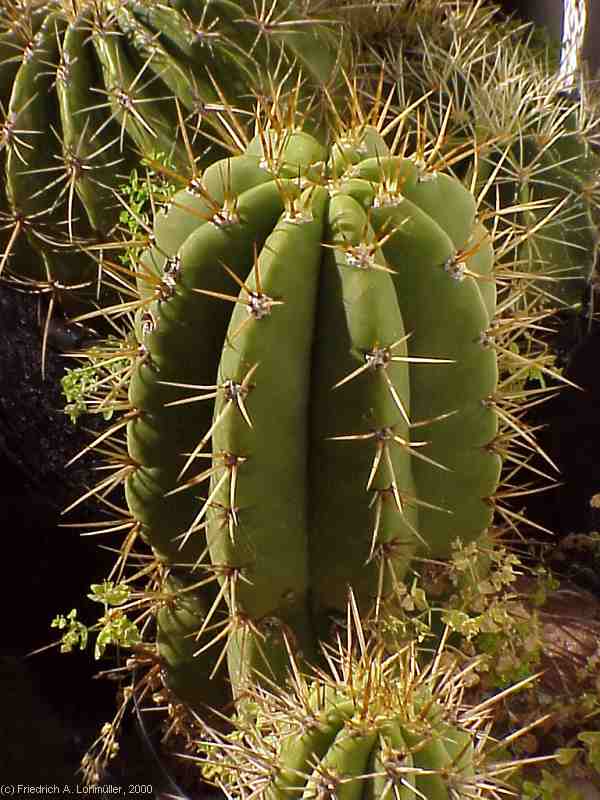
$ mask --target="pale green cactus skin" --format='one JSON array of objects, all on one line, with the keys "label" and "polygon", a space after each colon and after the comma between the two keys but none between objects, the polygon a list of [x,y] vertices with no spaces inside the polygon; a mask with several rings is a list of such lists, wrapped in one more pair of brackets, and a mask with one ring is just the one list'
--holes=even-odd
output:
[{"label": "pale green cactus skin", "polygon": [[188,581],[213,573],[230,610],[225,626],[231,682],[236,691],[256,672],[285,675],[289,643],[311,662],[335,615],[345,612],[348,588],[353,588],[362,614],[389,600],[417,554],[445,559],[455,538],[476,541],[490,525],[502,459],[488,447],[499,429],[495,411],[487,402],[498,383],[497,355],[483,338],[495,309],[491,239],[477,219],[474,197],[454,177],[428,170],[408,157],[392,156],[377,130],[365,126],[346,142],[327,150],[306,132],[283,129],[254,139],[245,154],[213,164],[199,182],[178,193],[155,221],[155,246],[143,256],[137,281],[145,304],[136,324],[141,354],[133,372],[128,395],[134,413],[127,430],[129,455],[135,465],[125,484],[129,507],[159,559],[170,565],[197,565]]}]

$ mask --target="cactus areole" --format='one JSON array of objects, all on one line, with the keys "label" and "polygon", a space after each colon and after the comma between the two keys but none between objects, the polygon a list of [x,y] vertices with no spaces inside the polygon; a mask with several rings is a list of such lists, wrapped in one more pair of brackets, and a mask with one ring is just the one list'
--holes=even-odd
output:
[{"label": "cactus areole", "polygon": [[[133,467],[125,486],[129,507],[156,554],[174,571],[187,571],[188,583],[211,584],[204,628],[225,642],[234,687],[253,671],[281,675],[290,646],[311,660],[336,615],[344,614],[351,587],[363,614],[391,599],[415,557],[445,558],[457,536],[465,543],[478,538],[490,523],[501,458],[488,447],[497,432],[497,418],[490,401],[498,382],[497,359],[485,336],[494,312],[493,251],[487,231],[477,220],[475,199],[459,181],[412,158],[392,155],[377,130],[365,125],[327,150],[304,130],[262,128],[243,154],[215,163],[156,216],[154,244],[142,257],[137,281],[143,304],[137,315],[138,356],[130,386],[131,416],[126,433]],[[217,613],[215,595],[227,601],[228,619]]]}]

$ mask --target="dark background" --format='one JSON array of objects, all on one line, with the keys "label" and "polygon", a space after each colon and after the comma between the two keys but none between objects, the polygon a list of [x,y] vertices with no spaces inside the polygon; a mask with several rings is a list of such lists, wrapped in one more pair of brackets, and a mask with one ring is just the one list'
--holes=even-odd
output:
[{"label": "dark background", "polygon": [[[68,362],[60,349],[71,344],[57,314],[47,350],[45,380],[41,373],[41,328],[45,313],[45,298],[14,292],[0,285],[0,535],[2,539],[2,642],[0,646],[0,694],[3,720],[0,726],[0,783],[67,784],[74,787],[82,782],[77,773],[80,760],[105,722],[111,721],[116,709],[116,681],[94,678],[98,672],[114,667],[114,660],[94,661],[90,644],[85,652],[60,653],[58,647],[31,654],[61,637],[58,631],[50,627],[52,619],[77,607],[80,620],[93,625],[103,608],[85,599],[91,583],[103,581],[116,557],[99,547],[100,539],[81,537],[79,529],[62,527],[64,523],[89,523],[101,513],[88,501],[65,517],[60,512],[99,480],[93,456],[87,456],[66,470],[64,464],[90,441],[92,432],[73,425],[65,414],[59,381]],[[155,755],[157,739],[150,720],[143,718],[143,726],[129,714],[123,732],[122,754],[114,760],[104,782],[127,789],[132,782],[152,784],[158,797],[179,796]]]}]

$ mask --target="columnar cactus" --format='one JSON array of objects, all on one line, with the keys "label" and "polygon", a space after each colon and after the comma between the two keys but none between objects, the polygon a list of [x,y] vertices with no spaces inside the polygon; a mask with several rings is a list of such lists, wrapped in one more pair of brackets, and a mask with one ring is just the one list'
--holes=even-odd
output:
[{"label": "columnar cactus", "polygon": [[292,86],[300,79],[306,104],[310,104],[314,91],[334,82],[341,43],[330,27],[317,21],[309,27],[291,4],[270,3],[268,9],[228,1],[166,4],[133,0],[89,0],[10,3],[0,12],[0,150],[4,152],[6,198],[2,200],[0,271],[27,283],[42,281],[58,289],[93,282],[98,269],[93,260],[82,255],[82,247],[91,247],[96,261],[102,260],[102,247],[117,224],[122,207],[113,192],[141,156],[151,159],[161,152],[179,172],[227,153],[221,143],[229,132],[222,114],[226,102],[250,108],[255,94]]},{"label": "columnar cactus", "polygon": [[522,375],[535,361],[514,351],[515,338],[530,325],[533,317],[510,317],[510,275],[503,266],[503,301],[498,315],[492,234],[479,218],[475,197],[455,178],[436,167],[436,141],[408,156],[406,142],[397,141],[398,156],[388,148],[385,116],[362,117],[354,99],[353,122],[322,144],[280,109],[259,114],[256,133],[241,154],[215,162],[155,216],[153,243],[136,266],[136,322],[119,355],[113,343],[105,361],[128,360],[107,398],[127,413],[101,439],[127,428],[127,453],[117,457],[117,478],[122,477],[132,525],[152,548],[159,570],[158,650],[169,690],[199,712],[215,702],[221,665],[226,657],[235,698],[260,675],[285,682],[290,648],[305,663],[315,662],[336,618],[345,613],[348,588],[352,587],[362,616],[393,614],[405,580],[423,559],[446,560],[457,537],[466,543],[481,539],[492,522],[503,454],[525,467],[509,438],[531,449],[533,440],[515,412],[514,391],[505,402],[501,388],[508,392],[507,369]]},{"label": "columnar cactus", "polygon": [[498,381],[497,356],[487,337],[495,307],[491,237],[477,220],[475,199],[458,180],[407,157],[392,155],[377,130],[365,124],[340,135],[328,150],[303,130],[263,128],[242,155],[213,164],[200,182],[175,195],[169,208],[155,220],[156,246],[144,256],[138,278],[143,294],[137,329],[140,347],[129,390],[131,410],[126,434],[132,467],[125,486],[129,506],[158,557],[171,564],[205,564],[209,557],[230,611],[226,629],[232,681],[237,688],[255,671],[280,674],[290,640],[311,660],[334,615],[345,612],[348,585],[354,588],[362,614],[391,596],[417,553],[434,558],[448,557],[453,539],[476,540],[490,524],[501,459],[490,447],[499,427],[492,400]]}]

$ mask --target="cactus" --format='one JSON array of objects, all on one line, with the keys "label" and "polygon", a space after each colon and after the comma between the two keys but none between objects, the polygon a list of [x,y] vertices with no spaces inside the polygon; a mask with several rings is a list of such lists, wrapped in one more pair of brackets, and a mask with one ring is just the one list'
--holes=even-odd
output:
[{"label": "cactus", "polygon": [[43,286],[63,301],[81,292],[84,283],[96,288],[103,269],[122,288],[103,245],[113,240],[122,207],[114,193],[120,181],[143,156],[151,160],[162,152],[179,172],[203,165],[228,152],[220,143],[228,136],[228,123],[223,117],[224,102],[251,108],[254,95],[292,86],[300,79],[305,103],[310,106],[314,91],[335,81],[340,41],[328,26],[317,21],[309,28],[291,4],[270,3],[268,8],[223,0],[213,2],[161,4],[139,0],[105,0],[90,2],[9,2],[0,12],[0,147],[7,197],[1,201],[0,272],[24,286]]},{"label": "cactus", "polygon": [[523,687],[531,678],[511,686],[495,698],[474,705],[465,699],[476,661],[461,669],[443,639],[425,667],[415,643],[399,644],[390,656],[382,648],[378,637],[366,637],[351,598],[347,623],[347,636],[326,649],[327,666],[306,676],[292,666],[293,684],[285,689],[275,685],[255,688],[251,693],[253,717],[240,722],[233,733],[200,744],[205,754],[199,758],[205,777],[226,791],[227,796],[239,798],[259,797],[269,800],[292,798],[353,798],[357,800],[394,797],[403,800],[461,800],[469,798],[497,798],[512,794],[507,780],[527,764],[545,759],[507,757],[508,746],[527,730],[516,731],[499,743],[488,734],[494,707]]},{"label": "cactus", "polygon": [[[476,196],[483,195],[482,204],[495,214],[504,237],[498,256],[510,261],[517,255],[523,270],[523,307],[530,307],[533,299],[540,305],[568,307],[578,303],[592,273],[597,252],[598,200],[598,175],[600,159],[596,151],[597,102],[583,82],[580,94],[569,92],[550,46],[530,26],[503,19],[497,7],[482,3],[421,3],[415,10],[400,2],[390,9],[374,0],[367,45],[370,63],[377,62],[385,69],[386,83],[398,88],[403,108],[420,99],[411,114],[413,131],[426,129],[429,136],[443,138],[439,157],[469,182]],[[465,147],[477,153],[477,159],[455,161],[458,151]],[[528,290],[535,279],[530,275],[543,273],[532,294]]]},{"label": "cactus", "polygon": [[[409,157],[406,142],[393,134],[402,120],[387,118],[388,103],[377,104],[367,116],[352,96],[346,129],[340,123],[326,144],[290,121],[292,112],[281,108],[258,111],[256,131],[239,155],[213,163],[155,215],[153,243],[136,264],[134,279],[138,299],[113,313],[136,315],[132,330],[95,362],[123,360],[126,365],[99,382],[108,396],[95,409],[125,411],[98,440],[115,442],[115,474],[98,485],[98,495],[124,481],[130,526],[153,550],[158,588],[158,650],[168,687],[182,702],[201,712],[215,695],[221,665],[226,657],[235,698],[260,675],[284,683],[290,648],[305,664],[319,661],[319,643],[329,639],[332,620],[345,613],[348,587],[352,586],[362,618],[389,616],[399,607],[404,582],[423,560],[447,560],[455,540],[480,541],[490,527],[495,509],[512,521],[498,493],[503,455],[514,471],[528,467],[518,448],[536,448],[517,406],[531,394],[519,388],[533,366],[549,373],[548,358],[533,336],[538,316],[511,315],[511,270],[494,264],[493,221],[481,222],[474,196],[457,179],[437,168],[437,141]],[[529,333],[527,353],[514,352],[521,333]],[[127,428],[127,452],[117,438]],[[385,143],[396,138],[397,155]]]},{"label": "cactus", "polygon": [[445,558],[454,539],[476,540],[491,523],[492,507],[485,499],[494,495],[500,472],[500,457],[488,448],[497,433],[498,419],[490,402],[498,383],[497,356],[484,337],[496,306],[493,285],[483,287],[492,267],[491,239],[477,221],[475,199],[457,180],[390,153],[377,129],[364,124],[341,135],[328,151],[303,130],[263,128],[242,155],[211,165],[198,185],[175,195],[170,207],[155,220],[155,247],[144,256],[138,281],[154,288],[141,302],[137,332],[143,354],[134,364],[129,391],[128,452],[133,466],[125,484],[128,505],[158,557],[168,563],[203,564],[207,551],[228,601],[231,674],[236,686],[255,670],[274,669],[285,652],[283,632],[289,630],[308,659],[314,657],[319,639],[326,638],[330,614],[344,612],[348,584],[355,589],[362,614],[389,595],[405,575],[415,552]]},{"label": "cactus", "polygon": [[[123,319],[124,342],[90,356],[98,368],[126,362],[95,385],[91,408],[123,412],[97,440],[116,470],[89,493],[102,497],[124,482],[127,511],[115,528],[129,529],[119,567],[137,566],[130,580],[151,575],[146,601],[158,621],[151,656],[167,687],[166,697],[203,716],[207,707],[238,700],[242,726],[265,687],[289,683],[290,654],[299,671],[322,661],[321,648],[346,612],[349,586],[363,621],[392,618],[401,606],[405,582],[425,563],[446,561],[457,538],[466,543],[485,540],[495,513],[512,528],[524,519],[502,500],[520,493],[525,473],[543,474],[531,461],[533,452],[545,458],[522,416],[547,390],[526,385],[532,375],[552,374],[552,359],[535,333],[548,315],[546,281],[563,284],[546,258],[533,262],[534,241],[562,215],[560,198],[548,197],[548,217],[524,230],[523,217],[540,211],[534,195],[512,207],[500,169],[512,151],[503,148],[482,189],[480,168],[488,159],[489,133],[455,149],[446,120],[431,126],[432,95],[417,98],[400,110],[379,84],[372,111],[362,112],[356,88],[347,109],[329,108],[330,126],[317,134],[280,96],[258,108],[253,136],[230,108],[240,150],[194,174],[155,217],[149,244],[130,275],[132,300],[109,311]],[[370,720],[365,759],[376,759],[375,742],[387,741],[388,728]],[[130,553],[136,538],[151,546],[152,558],[141,571]],[[419,746],[410,742],[412,767],[419,770]],[[355,712],[348,716],[338,730],[353,730]],[[453,754],[435,770],[463,763]],[[227,661],[230,689],[220,667]],[[501,483],[503,460],[510,477]]]}]

